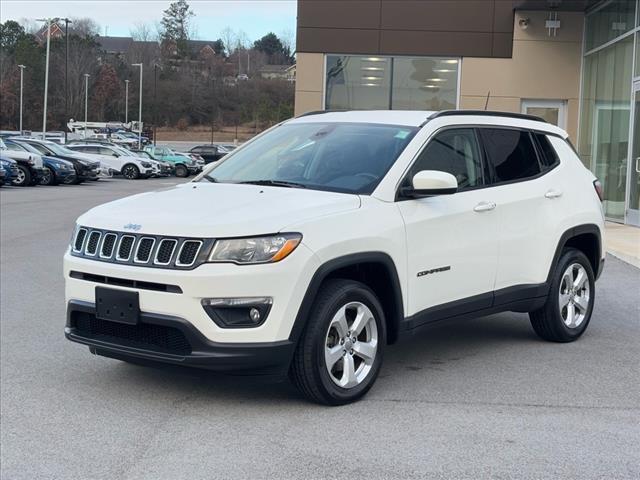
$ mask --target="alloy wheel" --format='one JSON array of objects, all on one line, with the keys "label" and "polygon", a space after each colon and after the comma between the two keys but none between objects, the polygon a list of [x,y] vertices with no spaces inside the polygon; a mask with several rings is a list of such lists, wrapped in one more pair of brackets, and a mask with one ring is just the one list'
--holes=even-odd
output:
[{"label": "alloy wheel", "polygon": [[559,291],[559,302],[560,314],[565,325],[569,328],[576,328],[580,326],[586,318],[589,306],[590,296],[590,287],[588,274],[583,266],[578,263],[573,263],[564,272],[561,279]]},{"label": "alloy wheel", "polygon": [[369,307],[360,302],[350,302],[340,308],[331,321],[326,335],[324,352],[326,368],[332,381],[337,385],[346,389],[355,387],[362,383],[370,373],[376,357],[378,342],[378,330],[375,318]]},{"label": "alloy wheel", "polygon": [[12,182],[16,185],[23,185],[26,181],[26,176],[23,170],[22,169],[18,169],[17,175],[15,180]]}]

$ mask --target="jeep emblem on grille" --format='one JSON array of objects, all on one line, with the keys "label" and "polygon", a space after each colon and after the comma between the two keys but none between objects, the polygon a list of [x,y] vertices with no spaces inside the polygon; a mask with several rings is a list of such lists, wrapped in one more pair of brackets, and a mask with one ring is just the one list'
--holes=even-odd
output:
[{"label": "jeep emblem on grille", "polygon": [[138,231],[140,230],[142,226],[140,224],[136,224],[131,223],[124,225],[124,227],[122,228],[130,230]]}]

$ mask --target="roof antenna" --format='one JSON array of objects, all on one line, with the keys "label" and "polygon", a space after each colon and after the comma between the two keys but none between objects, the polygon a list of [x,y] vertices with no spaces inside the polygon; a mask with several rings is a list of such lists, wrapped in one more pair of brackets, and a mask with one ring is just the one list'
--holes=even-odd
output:
[{"label": "roof antenna", "polygon": [[489,90],[486,98],[486,100],[484,110],[487,111],[489,101],[490,97],[490,92]]}]

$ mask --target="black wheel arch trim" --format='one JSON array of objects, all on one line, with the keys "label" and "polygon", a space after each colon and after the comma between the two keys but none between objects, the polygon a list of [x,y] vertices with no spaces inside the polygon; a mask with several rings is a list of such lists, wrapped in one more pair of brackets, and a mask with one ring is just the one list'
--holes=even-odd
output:
[{"label": "black wheel arch trim", "polygon": [[597,253],[594,265],[593,264],[595,278],[598,279],[603,270],[602,251],[602,236],[600,228],[594,224],[581,224],[568,229],[560,236],[553,259],[550,265],[546,282],[549,286],[551,282],[555,267],[561,255],[564,248],[571,239],[584,234],[592,234],[596,236],[597,240]]},{"label": "black wheel arch trim", "polygon": [[[401,285],[394,261],[389,255],[383,252],[371,251],[351,254],[335,258],[324,263],[315,272],[308,286],[297,314],[288,339],[296,344],[305,328],[313,303],[322,284],[332,273],[344,268],[358,265],[375,263],[380,264],[386,269],[391,281],[391,287],[396,311],[394,317],[386,319],[397,329],[404,318],[404,305]],[[394,343],[396,339],[388,334],[388,343]]]}]

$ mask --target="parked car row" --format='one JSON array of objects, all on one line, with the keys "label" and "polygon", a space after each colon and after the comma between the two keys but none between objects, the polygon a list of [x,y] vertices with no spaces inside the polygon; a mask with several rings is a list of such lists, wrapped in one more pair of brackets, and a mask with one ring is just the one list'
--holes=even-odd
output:
[{"label": "parked car row", "polygon": [[186,152],[177,152],[165,146],[146,145],[141,151],[133,147],[127,148],[124,143],[117,144],[106,138],[92,138],[71,141],[64,145],[51,141],[16,135],[0,138],[0,148],[4,159],[11,164],[11,173],[4,167],[3,183],[18,186],[39,185],[77,184],[87,181],[95,181],[100,178],[118,176],[131,180],[141,178],[175,176],[184,178],[201,172],[205,165],[219,160],[235,148],[235,145],[199,145]]}]

